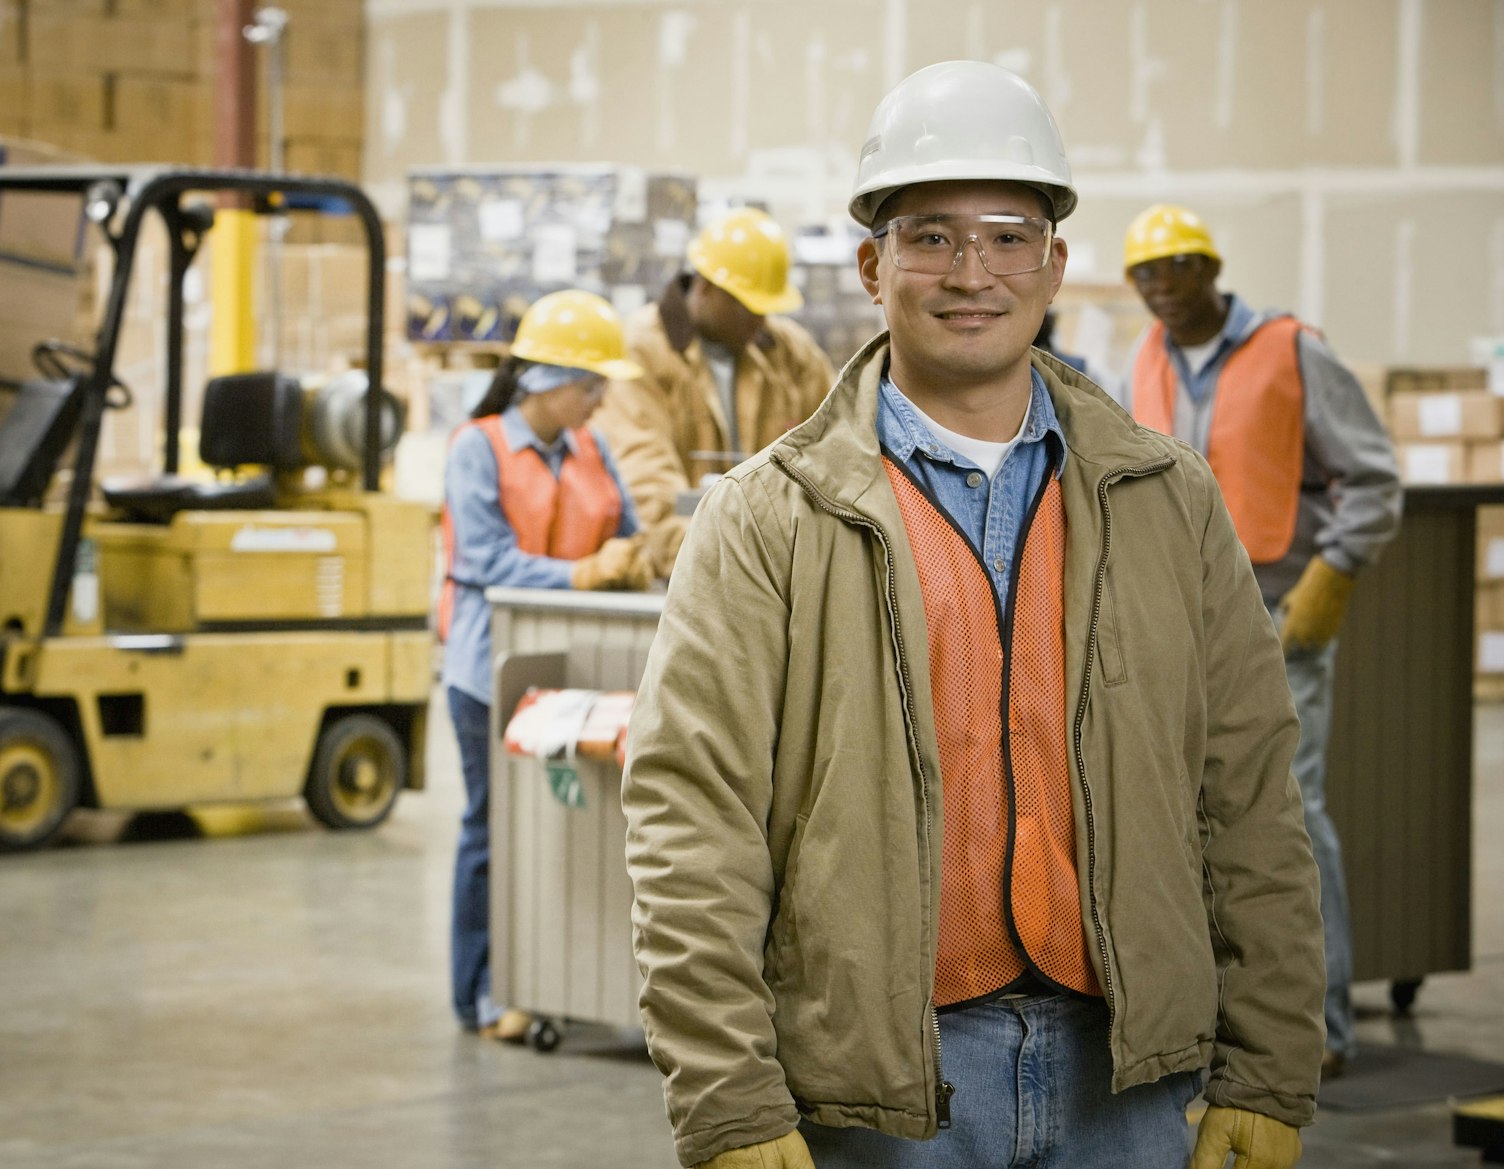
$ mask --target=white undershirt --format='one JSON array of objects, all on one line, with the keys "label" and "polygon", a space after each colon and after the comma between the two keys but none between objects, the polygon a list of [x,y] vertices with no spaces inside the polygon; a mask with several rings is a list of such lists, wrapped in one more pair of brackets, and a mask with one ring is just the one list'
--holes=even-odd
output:
[{"label": "white undershirt", "polygon": [[1032,394],[1030,402],[1020,423],[1018,430],[1010,440],[1002,442],[983,440],[960,434],[941,426],[905,397],[920,419],[936,438],[954,452],[967,458],[983,471],[989,480],[994,476],[1026,428],[1032,408]]},{"label": "white undershirt", "polygon": [[1210,361],[1220,345],[1222,339],[1220,333],[1206,342],[1192,346],[1178,346],[1188,369],[1193,375],[1198,374]]}]

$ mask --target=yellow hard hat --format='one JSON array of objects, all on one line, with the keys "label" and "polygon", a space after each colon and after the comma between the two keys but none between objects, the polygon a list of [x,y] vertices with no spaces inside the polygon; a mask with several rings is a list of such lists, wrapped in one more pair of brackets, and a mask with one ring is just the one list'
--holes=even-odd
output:
[{"label": "yellow hard hat", "polygon": [[703,230],[688,248],[688,259],[694,270],[711,283],[725,290],[750,311],[759,316],[798,309],[803,303],[802,294],[789,282],[790,252],[784,233],[771,217],[757,209],[743,208],[732,212]]},{"label": "yellow hard hat", "polygon": [[579,290],[566,290],[546,295],[532,304],[523,315],[511,346],[511,356],[539,363],[583,369],[617,381],[641,378],[643,371],[639,365],[627,359],[624,332],[620,318],[610,303],[596,294]]},{"label": "yellow hard hat", "polygon": [[1140,264],[1166,257],[1184,254],[1201,254],[1220,261],[1221,257],[1203,220],[1193,212],[1182,207],[1166,204],[1157,204],[1141,212],[1128,228],[1124,248],[1124,266],[1125,272]]}]

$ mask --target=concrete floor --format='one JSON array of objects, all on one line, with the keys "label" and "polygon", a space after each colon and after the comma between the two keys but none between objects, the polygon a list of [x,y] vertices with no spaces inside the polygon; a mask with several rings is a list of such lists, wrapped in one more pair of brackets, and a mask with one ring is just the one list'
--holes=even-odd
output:
[{"label": "concrete floor", "polygon": [[[575,1034],[551,1057],[480,1041],[455,1029],[446,1004],[447,919],[453,827],[461,804],[454,746],[441,705],[435,704],[429,792],[403,797],[389,823],[375,833],[335,835],[315,828],[299,808],[215,812],[202,819],[217,839],[205,839],[187,817],[77,814],[62,848],[0,859],[0,1163],[8,1169],[299,1169],[470,1169],[610,1163],[623,1169],[669,1169],[674,1165],[658,1079],[635,1034]],[[1362,1038],[1496,1058],[1504,1055],[1504,848],[1504,706],[1479,710],[1474,971],[1428,979],[1411,1020],[1390,1019],[1384,984],[1359,987]],[[1305,1136],[1305,1169],[1389,1165],[1411,1168],[1478,1166],[1478,1154],[1451,1146],[1449,1109],[1441,1104],[1378,1114],[1323,1112]]]}]

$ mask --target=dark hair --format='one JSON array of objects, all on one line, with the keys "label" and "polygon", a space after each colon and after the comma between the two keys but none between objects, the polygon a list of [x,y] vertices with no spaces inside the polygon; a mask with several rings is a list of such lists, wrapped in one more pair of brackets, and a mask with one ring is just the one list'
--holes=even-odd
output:
[{"label": "dark hair", "polygon": [[525,368],[532,363],[509,356],[499,365],[484,395],[472,411],[471,418],[478,419],[503,413],[512,403],[516,396],[518,379]]}]

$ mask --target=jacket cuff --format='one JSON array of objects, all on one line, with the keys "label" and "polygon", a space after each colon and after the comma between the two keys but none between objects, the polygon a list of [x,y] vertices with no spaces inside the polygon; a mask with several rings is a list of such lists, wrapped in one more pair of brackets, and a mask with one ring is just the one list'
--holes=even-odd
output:
[{"label": "jacket cuff", "polygon": [[795,1129],[800,1118],[797,1110],[791,1101],[787,1105],[763,1109],[749,1117],[704,1129],[675,1134],[675,1150],[681,1164],[688,1169],[726,1151],[776,1139]]},{"label": "jacket cuff", "polygon": [[1241,1083],[1214,1072],[1203,1094],[1209,1104],[1259,1113],[1296,1127],[1305,1127],[1313,1122],[1315,1110],[1315,1096],[1295,1095],[1275,1092]]}]

